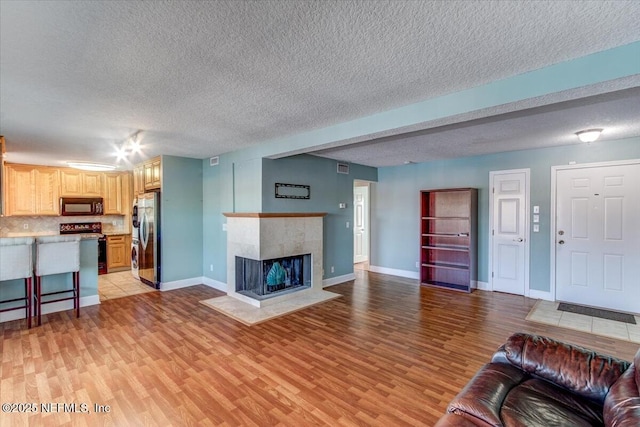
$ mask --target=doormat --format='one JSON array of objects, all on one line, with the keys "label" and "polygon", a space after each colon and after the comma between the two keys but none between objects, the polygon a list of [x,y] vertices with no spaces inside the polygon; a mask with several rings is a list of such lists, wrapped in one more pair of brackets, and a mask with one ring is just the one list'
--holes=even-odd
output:
[{"label": "doormat", "polygon": [[588,307],[565,303],[559,303],[557,310],[575,313],[610,320],[632,324],[637,324],[634,315],[607,310]]}]

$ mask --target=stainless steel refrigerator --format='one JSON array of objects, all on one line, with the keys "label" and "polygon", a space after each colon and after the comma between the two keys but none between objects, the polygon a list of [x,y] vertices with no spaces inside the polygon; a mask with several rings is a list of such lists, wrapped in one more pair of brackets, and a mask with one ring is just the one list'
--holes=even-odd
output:
[{"label": "stainless steel refrigerator", "polygon": [[145,193],[138,196],[138,201],[139,241],[139,272],[140,280],[146,284],[155,288],[159,289],[161,281],[161,268],[160,263],[161,259],[160,246],[160,192],[154,192],[152,193]]}]

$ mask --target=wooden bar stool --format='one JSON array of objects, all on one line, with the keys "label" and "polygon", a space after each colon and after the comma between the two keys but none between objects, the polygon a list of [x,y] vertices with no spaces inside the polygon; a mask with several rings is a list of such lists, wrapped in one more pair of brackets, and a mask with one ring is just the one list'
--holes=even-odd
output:
[{"label": "wooden bar stool", "polygon": [[[73,300],[74,308],[76,311],[76,317],[80,317],[80,280],[79,276],[80,266],[80,236],[74,235],[62,235],[60,236],[52,236],[38,237],[36,240],[36,264],[35,297],[36,301],[35,310],[35,314],[37,317],[37,324],[41,326],[42,304],[45,304],[68,300]],[[42,293],[41,277],[46,275],[61,274],[64,273],[72,273],[72,289]],[[43,301],[43,297],[61,294],[61,297],[54,298]]]},{"label": "wooden bar stool", "polygon": [[10,311],[25,308],[26,312],[27,327],[31,329],[32,299],[33,247],[34,239],[30,237],[22,237],[20,238],[0,238],[0,281],[20,279],[24,279],[25,295],[23,298],[15,298],[0,301],[0,304],[19,301],[23,301],[24,305],[9,307],[11,308],[0,309],[0,312]]}]

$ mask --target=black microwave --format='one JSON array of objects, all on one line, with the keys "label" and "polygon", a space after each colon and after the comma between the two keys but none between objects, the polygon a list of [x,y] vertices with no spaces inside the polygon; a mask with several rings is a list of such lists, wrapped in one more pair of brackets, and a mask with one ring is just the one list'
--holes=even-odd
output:
[{"label": "black microwave", "polygon": [[62,216],[82,216],[103,215],[103,198],[78,198],[62,197],[60,200],[60,211]]}]

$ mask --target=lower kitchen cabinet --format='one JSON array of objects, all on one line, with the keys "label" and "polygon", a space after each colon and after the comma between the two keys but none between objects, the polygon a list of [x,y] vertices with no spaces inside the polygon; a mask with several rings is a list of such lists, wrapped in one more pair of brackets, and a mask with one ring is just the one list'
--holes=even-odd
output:
[{"label": "lower kitchen cabinet", "polygon": [[130,266],[130,235],[113,235],[111,236],[107,236],[107,269],[109,273],[114,271],[127,270]]}]

